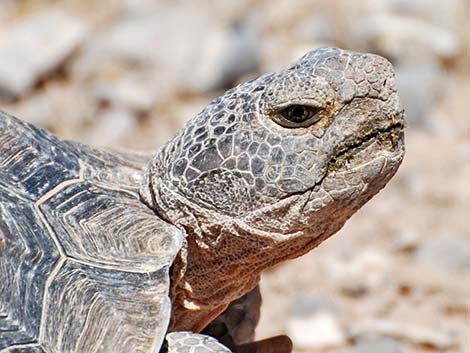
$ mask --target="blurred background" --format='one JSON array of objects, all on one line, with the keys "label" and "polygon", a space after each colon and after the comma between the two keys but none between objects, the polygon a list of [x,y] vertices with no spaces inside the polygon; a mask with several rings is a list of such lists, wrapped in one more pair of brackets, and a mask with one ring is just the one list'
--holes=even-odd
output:
[{"label": "blurred background", "polygon": [[396,177],[384,190],[353,217],[341,231],[310,254],[269,271],[262,277],[263,307],[258,339],[287,332],[293,338],[296,352],[394,353],[427,352],[470,352],[470,0],[372,0],[368,1],[330,0],[196,0],[190,1],[110,0],[0,0],[0,109],[52,131],[62,137],[100,146],[137,149],[156,149],[216,95],[247,78],[284,67],[315,47],[327,45],[381,54],[396,66],[398,86],[408,117],[406,158]]}]

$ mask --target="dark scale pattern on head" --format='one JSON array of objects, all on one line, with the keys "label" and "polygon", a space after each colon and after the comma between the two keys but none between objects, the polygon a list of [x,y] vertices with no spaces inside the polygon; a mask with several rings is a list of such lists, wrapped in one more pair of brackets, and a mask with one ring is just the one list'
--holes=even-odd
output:
[{"label": "dark scale pattern on head", "polygon": [[[341,144],[342,132],[335,130],[332,126],[337,114],[353,100],[376,98],[386,101],[391,114],[397,114],[401,108],[397,106],[390,64],[381,57],[355,53],[332,48],[321,48],[307,54],[288,69],[256,78],[242,84],[214,100],[187,125],[164,149],[164,159],[155,160],[159,180],[180,194],[205,207],[214,209],[222,213],[234,215],[249,211],[288,196],[293,193],[303,192],[315,186],[325,175],[328,162]],[[321,108],[320,120],[311,126],[299,128],[285,128],[275,122],[279,110],[291,104],[311,104]]]}]

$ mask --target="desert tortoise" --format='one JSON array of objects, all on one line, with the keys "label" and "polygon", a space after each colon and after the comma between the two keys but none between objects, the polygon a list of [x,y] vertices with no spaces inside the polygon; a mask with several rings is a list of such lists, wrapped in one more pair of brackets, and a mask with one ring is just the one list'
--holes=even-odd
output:
[{"label": "desert tortoise", "polygon": [[[209,329],[216,336],[228,335],[237,345],[252,339],[257,314],[242,316],[234,322],[220,314],[237,298],[255,292],[261,271],[285,260],[297,257],[309,251],[342,227],[346,220],[385,185],[400,165],[404,152],[403,136],[404,116],[394,84],[394,72],[389,62],[378,56],[330,48],[321,48],[308,53],[287,69],[247,81],[214,100],[196,116],[152,158],[145,155],[106,151],[63,140],[6,114],[0,114],[0,353],[92,353],[160,352],[167,332],[187,332],[170,334],[168,350],[172,352],[224,351],[213,339],[198,334],[211,322],[226,325],[226,332]],[[237,310],[244,307],[243,298]]]}]

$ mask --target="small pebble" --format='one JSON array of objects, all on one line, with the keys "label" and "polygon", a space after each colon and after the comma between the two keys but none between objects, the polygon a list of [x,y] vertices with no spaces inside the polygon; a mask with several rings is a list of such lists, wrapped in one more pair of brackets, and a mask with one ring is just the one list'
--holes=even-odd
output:
[{"label": "small pebble", "polygon": [[403,352],[403,344],[397,340],[392,338],[380,336],[372,336],[370,337],[363,337],[359,338],[355,344],[351,347],[347,349],[346,353],[399,353]]},{"label": "small pebble", "polygon": [[287,325],[287,332],[294,343],[294,347],[298,349],[318,350],[330,348],[341,347],[345,345],[347,340],[344,330],[340,324],[336,315],[325,311],[303,317],[294,317],[288,320]]},{"label": "small pebble", "polygon": [[390,337],[399,340],[408,342],[420,346],[430,347],[434,349],[446,349],[454,347],[456,344],[454,337],[449,333],[445,332],[445,330],[428,328],[417,324],[403,323],[404,322],[381,320],[374,320],[360,326],[355,327],[352,333],[351,333],[353,337],[359,337],[363,335],[377,335]]}]

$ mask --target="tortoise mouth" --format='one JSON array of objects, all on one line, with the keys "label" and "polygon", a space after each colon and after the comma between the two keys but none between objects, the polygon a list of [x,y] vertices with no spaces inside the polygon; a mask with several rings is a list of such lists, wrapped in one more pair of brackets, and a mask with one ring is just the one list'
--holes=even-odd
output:
[{"label": "tortoise mouth", "polygon": [[[331,157],[327,165],[327,175],[331,172],[343,170],[349,166],[358,166],[362,163],[366,163],[373,158],[373,155],[383,150],[392,151],[398,150],[403,140],[403,136],[404,126],[403,122],[396,122],[386,127],[375,130],[355,141],[343,147],[338,153]],[[365,156],[362,154],[367,150],[373,150]]]}]

